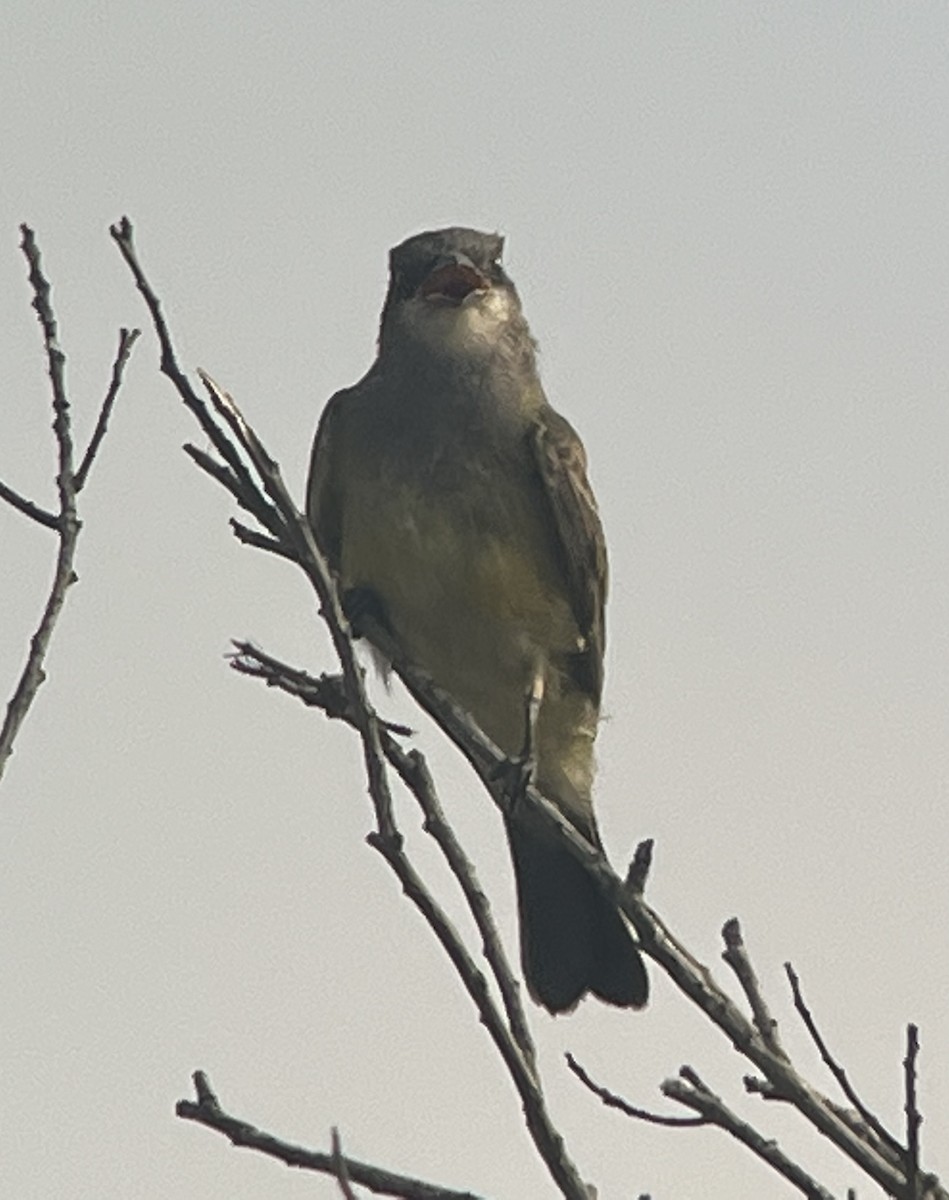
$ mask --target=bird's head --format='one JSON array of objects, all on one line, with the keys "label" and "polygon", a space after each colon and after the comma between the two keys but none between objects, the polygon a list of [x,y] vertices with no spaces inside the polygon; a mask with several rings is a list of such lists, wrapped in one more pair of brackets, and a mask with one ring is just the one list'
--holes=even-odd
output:
[{"label": "bird's head", "polygon": [[470,359],[493,353],[512,336],[528,335],[516,289],[502,266],[503,237],[458,227],[420,233],[399,244],[390,253],[390,279],[380,327],[380,351],[384,354],[391,349],[409,349],[433,358]]}]

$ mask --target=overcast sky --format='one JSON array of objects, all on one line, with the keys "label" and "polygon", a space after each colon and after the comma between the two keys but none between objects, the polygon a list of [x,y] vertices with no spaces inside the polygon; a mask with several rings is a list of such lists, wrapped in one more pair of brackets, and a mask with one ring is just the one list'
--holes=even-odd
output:
[{"label": "overcast sky", "polygon": [[[146,325],[146,314],[106,229],[126,212],[188,368],[205,367],[237,397],[300,495],[319,409],[370,364],[390,246],[417,230],[451,223],[499,230],[540,349],[547,394],[584,435],[611,553],[607,680],[596,802],[610,855],[622,867],[640,837],[657,838],[650,897],[675,930],[721,977],[719,927],[737,914],[788,1042],[818,1086],[833,1090],[791,1013],[781,964],[793,961],[826,1034],[870,1106],[900,1130],[904,1025],[919,1022],[926,1165],[949,1173],[947,775],[949,369],[949,9],[939,4],[612,3],[599,6],[479,3],[37,3],[5,0],[0,17],[0,477],[45,505],[55,502],[48,386],[18,239],[19,221],[36,227],[57,308],[79,435],[89,435],[121,325]],[[293,1141],[325,1149],[335,1123],[350,1154],[500,1200],[555,1195],[523,1129],[516,1096],[446,959],[364,837],[372,825],[355,739],[229,669],[223,655],[238,635],[317,672],[334,665],[302,576],[231,538],[228,501],[180,452],[197,432],[158,369],[154,336],[146,328],[81,508],[80,577],[54,640],[45,684],[0,791],[0,1191],[19,1200],[333,1197],[335,1184],[293,1173],[173,1117],[194,1068],[206,1068],[227,1109]],[[651,1008],[633,1016],[590,1003],[559,1021],[534,1012],[550,1102],[583,1174],[611,1198],[780,1197],[792,1192],[721,1133],[642,1127],[603,1109],[565,1073],[565,1049],[633,1103],[669,1111],[657,1087],[686,1062],[840,1194],[862,1179],[788,1114],[742,1097],[742,1062],[654,969]],[[413,725],[512,940],[514,893],[500,822],[467,771],[399,694],[377,692],[383,713]],[[0,695],[11,692],[50,581],[54,537],[0,509]],[[451,892],[407,802],[399,811],[426,871]]]}]

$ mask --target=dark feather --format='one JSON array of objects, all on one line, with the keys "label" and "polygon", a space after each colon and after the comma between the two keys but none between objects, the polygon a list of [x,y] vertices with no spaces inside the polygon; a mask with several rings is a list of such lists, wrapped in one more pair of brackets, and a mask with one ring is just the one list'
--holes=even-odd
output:
[{"label": "dark feather", "polygon": [[587,460],[581,440],[567,420],[545,403],[532,432],[534,454],[552,516],[558,540],[558,550],[574,615],[580,629],[583,643],[565,666],[577,686],[599,703],[603,681],[603,659],[605,651],[605,605],[608,574],[606,545],[595,500],[586,474]]}]

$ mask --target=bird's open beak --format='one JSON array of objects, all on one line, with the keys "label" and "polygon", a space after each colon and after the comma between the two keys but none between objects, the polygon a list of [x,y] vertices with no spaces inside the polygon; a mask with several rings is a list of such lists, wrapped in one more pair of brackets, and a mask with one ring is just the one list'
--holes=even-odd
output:
[{"label": "bird's open beak", "polygon": [[423,299],[431,301],[448,301],[460,305],[471,293],[488,291],[491,282],[465,258],[459,256],[444,261],[436,265],[420,286],[416,294]]}]

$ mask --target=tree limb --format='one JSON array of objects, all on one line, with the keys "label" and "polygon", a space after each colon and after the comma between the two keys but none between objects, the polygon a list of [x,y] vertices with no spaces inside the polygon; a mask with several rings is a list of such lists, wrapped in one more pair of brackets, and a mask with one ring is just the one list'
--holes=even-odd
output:
[{"label": "tree limb", "polygon": [[482,1200],[476,1194],[442,1187],[383,1169],[342,1155],[336,1146],[331,1154],[313,1151],[282,1140],[238,1118],[231,1116],[222,1109],[205,1073],[198,1071],[193,1076],[197,1101],[179,1100],[174,1110],[179,1118],[197,1123],[223,1134],[236,1146],[249,1148],[282,1162],[289,1167],[316,1172],[339,1178],[341,1164],[347,1178],[378,1194],[396,1196],[406,1200]]}]

